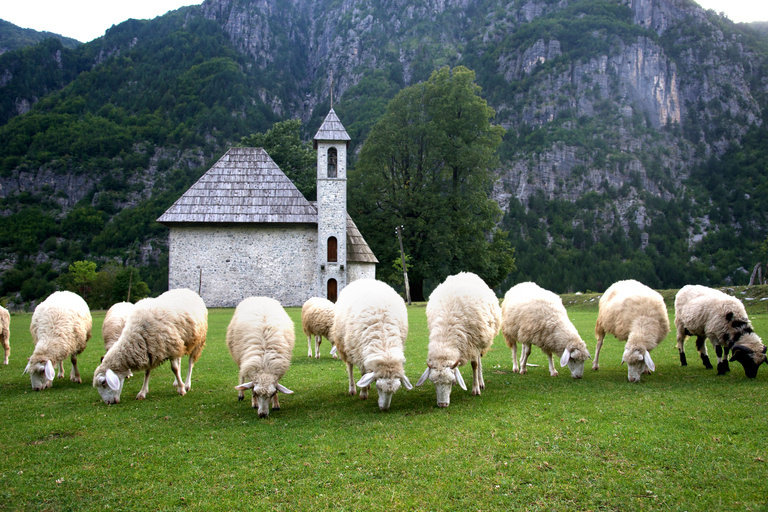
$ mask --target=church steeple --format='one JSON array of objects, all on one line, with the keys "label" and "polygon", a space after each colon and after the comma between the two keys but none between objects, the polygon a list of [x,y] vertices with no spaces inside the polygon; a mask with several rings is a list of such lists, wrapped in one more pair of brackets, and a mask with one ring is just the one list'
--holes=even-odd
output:
[{"label": "church steeple", "polygon": [[351,139],[344,128],[332,107],[314,138],[313,144],[317,152],[317,198],[318,220],[318,295],[335,301],[338,293],[347,283],[347,246],[346,173],[347,151]]}]

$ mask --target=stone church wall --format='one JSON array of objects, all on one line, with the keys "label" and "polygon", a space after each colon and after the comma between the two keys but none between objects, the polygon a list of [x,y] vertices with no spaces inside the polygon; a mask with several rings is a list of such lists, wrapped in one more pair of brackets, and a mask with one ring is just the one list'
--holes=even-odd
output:
[{"label": "stone church wall", "polygon": [[188,288],[198,292],[198,287],[207,307],[234,307],[242,300],[250,296],[265,296],[274,298],[284,306],[300,306],[309,298],[317,295],[317,229],[315,225],[272,225],[240,226],[234,225],[190,226],[174,227],[170,230],[169,251],[169,288]]}]

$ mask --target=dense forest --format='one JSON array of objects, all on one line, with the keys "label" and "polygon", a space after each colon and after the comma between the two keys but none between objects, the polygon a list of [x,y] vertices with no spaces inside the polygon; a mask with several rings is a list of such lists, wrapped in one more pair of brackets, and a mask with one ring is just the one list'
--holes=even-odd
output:
[{"label": "dense forest", "polygon": [[[308,141],[330,107],[331,82],[336,89],[334,107],[353,140],[349,165],[353,173],[367,137],[400,90],[427,80],[437,68],[462,65],[475,73],[480,95],[494,111],[491,121],[506,129],[498,153],[497,184],[489,192],[504,211],[498,225],[515,250],[515,270],[497,287],[501,291],[518,281],[533,280],[555,292],[602,290],[616,280],[633,277],[660,289],[694,282],[708,285],[746,284],[755,265],[768,259],[766,189],[768,157],[768,41],[763,24],[736,24],[687,0],[660,0],[661,14],[646,21],[639,2],[592,0],[499,3],[495,1],[447,2],[441,6],[410,1],[404,10],[384,2],[343,4],[318,0],[271,4],[267,14],[260,2],[208,1],[148,21],[130,20],[111,29],[100,39],[70,47],[53,38],[0,54],[0,296],[17,305],[36,300],[66,282],[71,264],[89,260],[113,274],[132,268],[153,294],[167,288],[167,230],[154,220],[231,145],[256,141],[268,145],[277,122],[294,119],[290,132]],[[396,240],[363,230],[377,254],[392,255]],[[313,170],[295,169],[293,178],[311,199]],[[349,190],[351,205],[372,200],[354,188]],[[381,261],[382,275],[395,276],[394,261]],[[309,11],[326,8],[322,23],[310,21]],[[423,291],[446,277],[436,270]],[[295,165],[312,166],[303,153]]]}]

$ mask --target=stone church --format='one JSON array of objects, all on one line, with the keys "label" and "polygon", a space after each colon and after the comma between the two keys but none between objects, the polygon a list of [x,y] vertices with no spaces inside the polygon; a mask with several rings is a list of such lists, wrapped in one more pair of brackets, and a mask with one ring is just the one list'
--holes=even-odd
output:
[{"label": "stone church", "polygon": [[332,108],[314,138],[314,146],[317,151],[317,203],[309,203],[262,148],[231,148],[157,220],[169,228],[169,288],[188,288],[199,292],[208,307],[232,307],[248,296],[268,296],[276,299],[284,306],[299,306],[310,297],[319,296],[335,301],[338,294],[347,283],[363,278],[374,278],[377,260],[346,211],[346,161],[350,138]]}]

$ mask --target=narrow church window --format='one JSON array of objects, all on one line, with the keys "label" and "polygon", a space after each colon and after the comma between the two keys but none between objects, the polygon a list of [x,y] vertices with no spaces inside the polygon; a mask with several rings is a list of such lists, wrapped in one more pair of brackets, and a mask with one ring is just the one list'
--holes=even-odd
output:
[{"label": "narrow church window", "polygon": [[335,303],[337,299],[337,281],[334,279],[329,279],[327,283],[327,299],[330,301]]},{"label": "narrow church window", "polygon": [[327,156],[327,178],[337,178],[337,149],[332,147],[328,149]]},{"label": "narrow church window", "polygon": [[327,262],[337,262],[337,241],[336,237],[330,236],[327,241]]}]

